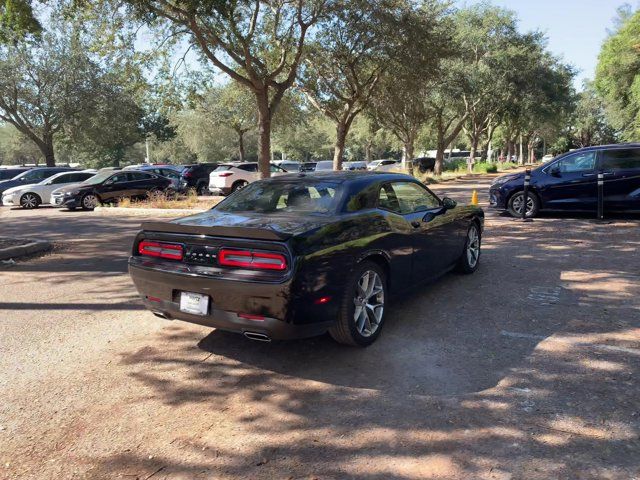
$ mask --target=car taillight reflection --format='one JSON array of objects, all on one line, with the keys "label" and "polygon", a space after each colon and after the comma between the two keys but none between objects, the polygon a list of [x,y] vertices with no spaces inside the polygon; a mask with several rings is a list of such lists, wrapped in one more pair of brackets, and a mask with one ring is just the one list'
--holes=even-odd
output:
[{"label": "car taillight reflection", "polygon": [[286,257],[282,254],[274,253],[256,252],[245,250],[220,249],[218,256],[219,264],[223,266],[236,267],[255,269],[284,271],[287,267]]},{"label": "car taillight reflection", "polygon": [[138,244],[138,253],[141,255],[174,260],[182,260],[184,251],[183,246],[179,244],[168,243],[143,240]]}]

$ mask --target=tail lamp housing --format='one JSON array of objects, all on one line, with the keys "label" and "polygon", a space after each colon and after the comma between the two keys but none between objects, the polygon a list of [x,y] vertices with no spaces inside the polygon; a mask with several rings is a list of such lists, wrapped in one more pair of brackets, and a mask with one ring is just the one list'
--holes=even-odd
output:
[{"label": "tail lamp housing", "polygon": [[138,245],[138,253],[143,256],[148,256],[172,260],[182,260],[184,255],[184,247],[180,244],[162,242],[146,240],[142,240]]},{"label": "tail lamp housing", "polygon": [[260,252],[245,250],[236,250],[223,248],[218,253],[218,261],[221,266],[234,267],[262,270],[268,270],[283,271],[287,269],[287,260],[284,254],[268,252]]}]

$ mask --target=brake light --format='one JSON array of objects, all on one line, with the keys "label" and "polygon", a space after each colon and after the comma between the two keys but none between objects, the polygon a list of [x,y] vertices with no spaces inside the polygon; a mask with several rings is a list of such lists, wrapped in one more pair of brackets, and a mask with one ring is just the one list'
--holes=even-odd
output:
[{"label": "brake light", "polygon": [[183,260],[183,245],[143,240],[138,244],[138,253],[142,255],[174,260]]},{"label": "brake light", "polygon": [[227,177],[233,175],[233,173],[231,172],[225,172],[216,174],[218,177]]},{"label": "brake light", "polygon": [[182,174],[182,176],[185,178],[191,178],[193,175],[191,171],[187,171]]},{"label": "brake light", "polygon": [[244,250],[236,250],[220,249],[218,256],[219,264],[223,266],[238,267],[267,270],[275,270],[284,271],[287,267],[286,257],[281,254],[273,253],[255,252]]}]

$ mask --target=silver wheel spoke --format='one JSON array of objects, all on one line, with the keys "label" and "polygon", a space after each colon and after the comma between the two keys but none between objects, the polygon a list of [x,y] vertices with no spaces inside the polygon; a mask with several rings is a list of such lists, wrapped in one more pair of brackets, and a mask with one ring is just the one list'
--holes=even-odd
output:
[{"label": "silver wheel spoke", "polygon": [[377,330],[381,323],[384,310],[384,286],[380,277],[375,271],[367,271],[362,275],[357,284],[356,289],[356,295],[354,298],[354,303],[355,307],[353,316],[356,328],[360,334],[366,337],[373,335]]}]

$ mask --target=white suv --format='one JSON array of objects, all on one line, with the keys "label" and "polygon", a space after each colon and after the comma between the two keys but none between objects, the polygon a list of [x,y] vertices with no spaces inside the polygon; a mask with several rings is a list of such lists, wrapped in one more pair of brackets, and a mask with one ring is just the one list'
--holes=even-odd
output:
[{"label": "white suv", "polygon": [[[227,195],[243,188],[250,183],[259,179],[258,162],[249,162],[247,163],[238,163],[220,164],[215,170],[210,173],[209,190],[212,194],[219,195]],[[270,164],[272,176],[287,174],[289,172],[274,164]]]}]

